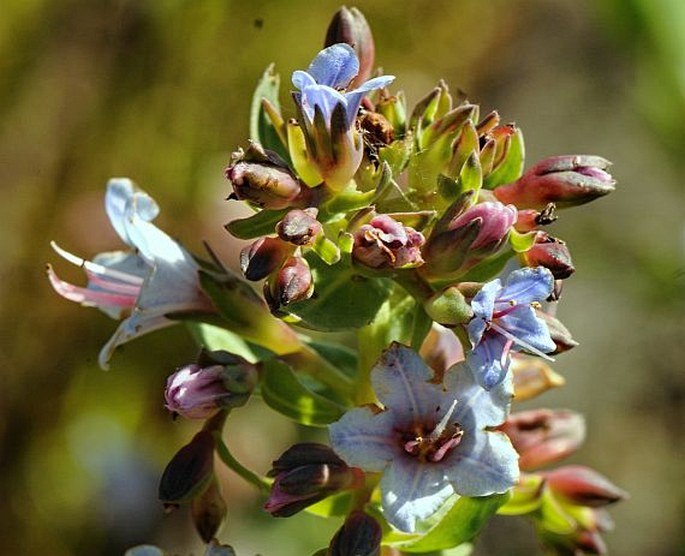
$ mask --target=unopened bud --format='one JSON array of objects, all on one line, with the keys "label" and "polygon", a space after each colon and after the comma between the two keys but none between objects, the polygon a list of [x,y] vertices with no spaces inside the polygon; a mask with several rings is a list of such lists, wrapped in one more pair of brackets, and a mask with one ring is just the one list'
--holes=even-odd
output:
[{"label": "unopened bud", "polygon": [[462,346],[455,334],[449,329],[434,323],[420,350],[420,355],[435,373],[436,382],[442,382],[442,378],[447,370],[455,364],[464,360],[464,354]]},{"label": "unopened bud", "polygon": [[191,441],[176,453],[165,469],[161,478],[158,491],[158,498],[168,507],[173,507],[191,500],[204,491],[213,475],[213,464],[214,442],[212,432],[208,430],[202,430],[195,435]]},{"label": "unopened bud", "polygon": [[564,458],[577,450],[584,440],[585,436],[585,423],[583,418],[580,414],[566,410],[555,410],[540,409],[515,413],[511,414],[507,420],[499,429],[509,436],[513,446],[520,456],[519,465],[522,470],[527,470],[549,464]]},{"label": "unopened bud", "polygon": [[583,204],[614,191],[616,182],[606,170],[611,165],[608,161],[598,156],[580,155],[552,157],[539,162],[527,171],[523,176],[513,183],[496,187],[493,192],[500,201],[514,204],[519,208],[531,208],[542,209],[549,203],[555,203],[559,209]]},{"label": "unopened bud", "polygon": [[353,89],[369,79],[373,70],[375,58],[375,46],[370,27],[361,11],[355,7],[349,8],[343,6],[333,17],[327,31],[324,46],[328,47],[338,43],[346,43],[354,49],[359,61],[359,72],[347,88]]},{"label": "unopened bud", "polygon": [[288,517],[317,502],[341,490],[355,486],[361,479],[361,471],[349,467],[328,446],[314,443],[301,443],[293,446],[284,452],[281,457],[273,462],[273,466],[268,475],[275,478],[269,498],[264,507],[268,512],[277,517]]},{"label": "unopened bud", "polygon": [[381,528],[377,521],[363,512],[359,511],[354,511],[348,516],[343,525],[336,533],[330,544],[327,556],[379,556],[382,534]]},{"label": "unopened bud", "polygon": [[293,251],[294,247],[278,238],[267,237],[262,237],[240,251],[240,267],[246,279],[253,281],[258,281],[266,277],[279,267],[287,256]]},{"label": "unopened bud", "polygon": [[577,465],[568,465],[544,474],[549,488],[557,495],[577,505],[595,508],[617,502],[628,497],[627,493],[612,483],[604,476],[590,468]]},{"label": "unopened bud", "polygon": [[308,245],[312,243],[314,239],[322,230],[322,224],[316,219],[317,209],[313,208],[303,209],[295,209],[288,212],[281,221],[277,224],[276,231],[282,240],[299,246]]},{"label": "unopened bud", "polygon": [[375,217],[367,224],[362,225],[354,235],[354,244],[352,255],[357,262],[374,269],[401,268],[415,267],[423,264],[421,249],[425,241],[424,236],[413,228],[406,226],[387,215],[382,214]]},{"label": "unopened bud", "polygon": [[553,388],[565,385],[565,379],[560,375],[551,369],[549,365],[540,358],[527,356],[519,354],[513,354],[511,368],[513,378],[515,398],[517,402],[529,400]]},{"label": "unopened bud", "polygon": [[424,308],[427,314],[436,322],[443,325],[456,325],[468,322],[473,316],[473,310],[459,289],[455,286],[451,286],[435,294],[424,303]]},{"label": "unopened bud", "polygon": [[518,232],[525,233],[534,230],[541,226],[545,226],[550,224],[557,220],[554,203],[549,203],[545,208],[540,211],[533,209],[522,209],[518,211],[518,216],[515,228]]},{"label": "unopened bud", "polygon": [[233,197],[251,202],[262,208],[276,210],[286,208],[294,205],[301,191],[301,184],[287,166],[274,152],[264,150],[258,143],[252,143],[246,152],[240,150],[232,155],[231,165],[225,171],[226,178],[231,182],[234,192]]},{"label": "unopened bud", "polygon": [[552,354],[558,354],[567,351],[579,345],[577,341],[572,336],[571,332],[564,326],[562,322],[555,317],[540,310],[536,311],[536,315],[544,320],[551,337],[556,346],[556,350]]},{"label": "unopened bud", "polygon": [[555,279],[565,279],[571,276],[575,271],[568,248],[565,242],[557,238],[551,236],[545,232],[539,231],[536,235],[534,244],[529,250],[521,254],[521,257],[526,266],[532,267],[543,266],[549,269],[552,273]]},{"label": "unopened bud", "polygon": [[227,514],[227,506],[221,494],[217,480],[214,477],[210,484],[204,492],[199,496],[193,499],[191,505],[191,512],[193,523],[200,537],[205,543],[209,543],[217,534]]},{"label": "unopened bud", "polygon": [[274,312],[280,308],[295,302],[307,299],[312,295],[314,286],[313,279],[308,263],[304,258],[293,256],[288,259],[277,273],[270,278],[267,285],[265,285],[265,294],[267,301]]}]

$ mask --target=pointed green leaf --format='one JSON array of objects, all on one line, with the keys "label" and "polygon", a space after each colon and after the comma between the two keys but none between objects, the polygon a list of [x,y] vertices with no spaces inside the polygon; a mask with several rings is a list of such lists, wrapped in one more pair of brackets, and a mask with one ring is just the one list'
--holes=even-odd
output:
[{"label": "pointed green leaf", "polygon": [[499,508],[497,513],[501,515],[521,515],[530,513],[540,508],[542,501],[541,497],[544,481],[543,476],[530,474],[522,476],[521,481],[512,490],[510,499],[503,505]]},{"label": "pointed green leaf", "polygon": [[348,490],[326,498],[319,502],[305,509],[306,512],[322,517],[342,516],[350,512],[353,508],[355,500],[355,493]]},{"label": "pointed green leaf", "polygon": [[279,99],[280,77],[274,70],[274,66],[272,63],[265,71],[259,81],[253,95],[250,116],[250,138],[259,143],[265,148],[276,152],[287,161],[289,157],[281,140],[264,107],[262,99],[268,100],[274,110],[279,111]]},{"label": "pointed green leaf", "polygon": [[330,240],[323,233],[319,233],[311,247],[313,252],[320,257],[322,261],[329,265],[334,265],[340,260],[341,256],[340,250],[336,244]]},{"label": "pointed green leaf", "polygon": [[286,209],[279,210],[261,210],[248,217],[234,220],[225,225],[226,230],[234,236],[240,239],[251,239],[274,233],[276,224],[281,220],[290,209]]},{"label": "pointed green leaf", "polygon": [[510,183],[516,180],[522,175],[525,158],[525,149],[523,137],[521,130],[517,128],[512,136],[508,151],[504,159],[484,180],[484,187],[487,189],[492,189],[500,185]]},{"label": "pointed green leaf", "polygon": [[517,253],[522,253],[527,251],[534,245],[537,232],[533,231],[525,233],[521,233],[511,228],[509,239],[512,249]]},{"label": "pointed green leaf", "polygon": [[224,350],[242,357],[252,363],[258,361],[259,357],[248,343],[237,334],[220,327],[205,323],[187,322],[186,324],[189,329],[194,340],[201,346],[211,350]]}]

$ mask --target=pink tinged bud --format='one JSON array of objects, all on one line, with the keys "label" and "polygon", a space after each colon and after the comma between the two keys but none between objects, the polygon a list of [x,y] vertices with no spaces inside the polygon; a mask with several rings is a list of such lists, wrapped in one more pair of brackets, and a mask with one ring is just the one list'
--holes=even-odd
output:
[{"label": "pink tinged bud", "polygon": [[498,202],[483,202],[475,205],[453,220],[449,226],[450,231],[458,229],[477,219],[483,220],[478,233],[470,248],[472,250],[487,250],[492,252],[500,246],[517,219],[517,209],[512,205],[504,205]]},{"label": "pink tinged bud", "polygon": [[405,268],[420,266],[424,262],[421,253],[421,248],[425,241],[424,236],[413,228],[406,226],[387,215],[382,214],[375,217],[367,224],[361,226],[354,235],[354,244],[352,255],[357,262],[374,269]]},{"label": "pink tinged bud", "polygon": [[604,476],[590,468],[576,465],[569,465],[544,474],[548,485],[556,495],[560,496],[574,504],[587,507],[596,508],[617,502],[628,497],[627,493],[612,483]]},{"label": "pink tinged bud", "polygon": [[526,265],[530,267],[543,266],[551,271],[555,279],[561,280],[570,277],[575,271],[568,248],[565,242],[542,231],[536,233],[535,242],[531,248],[520,256]]},{"label": "pink tinged bud", "polygon": [[313,208],[303,209],[295,209],[288,212],[282,220],[277,224],[276,231],[279,237],[284,241],[300,246],[311,244],[316,236],[322,231],[322,224],[316,219],[317,209]]},{"label": "pink tinged bud", "polygon": [[518,232],[525,233],[534,230],[541,226],[545,226],[550,224],[557,220],[554,203],[549,203],[545,208],[540,211],[533,209],[522,209],[518,211],[518,216],[515,228]]},{"label": "pink tinged bud", "polygon": [[586,203],[612,192],[615,188],[615,181],[606,170],[611,164],[599,156],[575,155],[551,157],[536,164],[514,183],[500,186],[493,190],[499,201],[515,204],[518,208],[531,208],[542,209],[549,203],[555,203],[559,209]]},{"label": "pink tinged bud", "polygon": [[258,281],[265,278],[280,266],[293,250],[293,246],[285,242],[278,238],[263,237],[241,250],[240,255],[240,264],[242,272],[247,279],[253,281]]},{"label": "pink tinged bud", "polygon": [[582,415],[566,410],[554,410],[541,409],[516,413],[512,414],[499,429],[508,435],[514,447],[520,456],[519,465],[522,470],[528,470],[555,462],[566,457],[576,451],[584,441],[585,435],[585,423]]},{"label": "pink tinged bud", "polygon": [[573,543],[577,549],[580,549],[583,553],[588,554],[604,555],[608,553],[608,550],[604,541],[600,534],[595,531],[582,530],[577,533],[573,540]]},{"label": "pink tinged bud", "polygon": [[308,263],[301,257],[290,257],[276,274],[269,279],[269,282],[265,289],[266,298],[269,305],[274,312],[283,307],[295,302],[307,299],[312,295],[314,287],[313,278]]},{"label": "pink tinged bud", "polygon": [[218,482],[215,477],[210,483],[206,490],[200,495],[192,500],[191,505],[191,515],[195,528],[203,542],[208,543],[216,536],[227,514],[227,506],[221,494]]},{"label": "pink tinged bud", "polygon": [[341,528],[337,531],[330,544],[327,554],[329,556],[379,556],[382,534],[381,528],[377,521],[368,515],[360,511],[353,511],[347,518]]},{"label": "pink tinged bud", "polygon": [[354,49],[359,61],[359,72],[349,85],[348,89],[354,89],[369,79],[373,70],[375,58],[375,45],[370,27],[361,11],[355,7],[349,8],[343,6],[333,17],[327,31],[324,47],[328,47],[340,43],[346,43]]},{"label": "pink tinged bud", "polygon": [[434,323],[420,350],[420,355],[429,366],[435,373],[435,380],[441,382],[445,372],[452,366],[464,360],[464,354],[462,346],[455,334],[449,329]]},{"label": "pink tinged bud", "polygon": [[191,441],[176,453],[165,469],[161,478],[158,491],[158,498],[168,507],[172,508],[193,499],[205,490],[213,476],[213,463],[214,441],[211,430],[200,430]]},{"label": "pink tinged bud", "polygon": [[222,376],[224,367],[216,366],[201,368],[197,365],[193,364],[183,367],[168,378],[165,393],[165,406],[168,410],[190,419],[206,419],[216,414],[220,408],[218,401],[228,394],[223,384]]}]

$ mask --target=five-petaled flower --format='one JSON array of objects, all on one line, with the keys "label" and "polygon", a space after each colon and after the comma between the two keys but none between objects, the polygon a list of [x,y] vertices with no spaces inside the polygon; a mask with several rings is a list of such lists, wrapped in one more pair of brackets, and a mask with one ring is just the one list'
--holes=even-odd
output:
[{"label": "five-petaled flower", "polygon": [[189,253],[175,241],[151,223],[160,211],[156,202],[144,192],[137,190],[129,179],[115,178],[108,182],[104,207],[113,227],[122,240],[132,251],[107,252],[96,255],[92,261],[86,261],[62,249],[53,243],[53,248],[68,261],[83,268],[88,279],[88,287],[79,287],[61,280],[48,265],[47,271],[49,279],[56,292],[68,299],[86,306],[95,306],[114,319],[125,319],[99,353],[99,365],[105,369],[116,347],[144,334],[176,323],[168,315],[186,312],[213,312],[212,304],[200,288],[197,264]]},{"label": "five-petaled flower", "polygon": [[363,83],[356,89],[349,91],[344,91],[359,71],[359,61],[353,48],[346,44],[340,43],[328,47],[318,53],[306,71],[298,70],[292,74],[292,83],[300,92],[293,94],[303,116],[301,123],[304,127],[311,158],[325,182],[334,189],[340,189],[346,186],[359,167],[363,153],[363,145],[360,137],[354,126],[358,110],[365,95],[388,85],[394,80],[394,76],[382,76],[371,79]]},{"label": "five-petaled flower", "polygon": [[485,496],[506,491],[518,481],[519,471],[516,454],[508,438],[501,433],[489,430],[506,420],[512,394],[511,380],[507,380],[488,391],[480,387],[467,364],[461,363],[448,370],[441,385],[433,382],[433,374],[417,353],[404,346],[393,344],[385,353],[371,373],[372,384],[383,409],[367,406],[351,410],[330,427],[331,446],[348,464],[370,472],[383,472],[380,487],[384,514],[389,523],[404,532],[416,531],[416,522],[432,515],[454,493],[470,497]]},{"label": "five-petaled flower", "polygon": [[553,352],[556,348],[545,322],[535,314],[534,304],[544,300],[551,294],[554,286],[554,279],[550,271],[543,267],[522,269],[512,272],[503,287],[499,279],[487,282],[470,302],[475,315],[468,325],[468,333],[473,349],[467,360],[481,386],[489,390],[503,381],[509,367],[511,350],[521,350],[547,358],[546,353]]}]

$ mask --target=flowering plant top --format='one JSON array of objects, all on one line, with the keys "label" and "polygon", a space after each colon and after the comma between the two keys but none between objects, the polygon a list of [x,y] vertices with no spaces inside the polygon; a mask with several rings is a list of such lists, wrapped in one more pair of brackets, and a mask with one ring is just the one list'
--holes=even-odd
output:
[{"label": "flowering plant top", "polygon": [[[493,514],[528,516],[546,547],[555,553],[603,552],[604,506],[626,496],[599,473],[576,465],[541,471],[579,449],[585,436],[585,420],[572,410],[510,411],[511,406],[565,383],[547,362],[578,344],[556,315],[565,280],[575,272],[567,244],[547,231],[563,210],[603,197],[615,188],[605,158],[586,155],[553,156],[525,170],[523,133],[516,125],[503,123],[497,111],[482,115],[477,104],[455,100],[442,80],[409,111],[402,91],[391,91],[395,76],[373,74],[375,49],[369,27],[360,10],[341,8],[328,29],[325,46],[306,69],[292,73],[291,110],[281,106],[280,77],[269,67],[253,95],[249,140],[231,156],[225,172],[232,202],[246,202],[254,214],[225,225],[233,236],[248,241],[238,256],[242,277],[230,270],[209,248],[205,256],[195,256],[151,223],[159,211],[156,203],[126,178],[109,181],[104,204],[112,225],[130,251],[99,254],[88,262],[54,246],[61,256],[85,269],[87,287],[68,284],[48,267],[49,281],[60,295],[124,320],[101,352],[100,363],[106,367],[117,345],[177,322],[189,327],[203,348],[195,361],[185,361],[168,379],[163,402],[172,415],[202,421],[202,428],[170,460],[160,479],[159,497],[167,511],[187,504],[208,556],[234,553],[216,540],[227,510],[215,465],[227,465],[265,496],[264,509],[276,517],[291,517],[304,510],[344,523],[320,555],[379,555],[382,545],[413,553],[430,553],[458,546],[465,552]],[[250,470],[234,458],[221,432],[229,416],[253,397],[260,396],[269,408],[303,425],[328,429],[318,442],[298,442],[280,455],[267,473]],[[143,547],[130,550],[130,556],[148,554]]]}]

